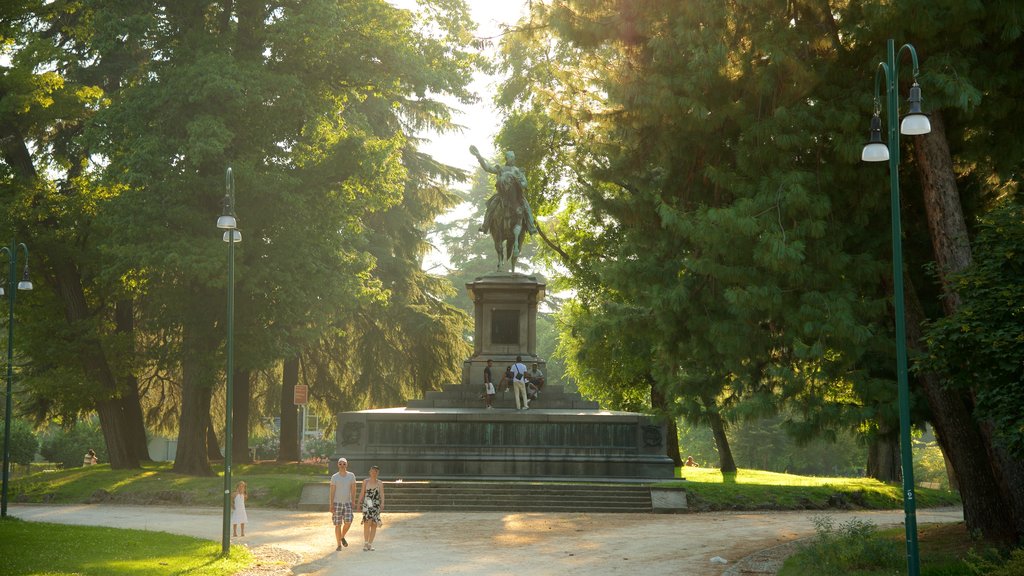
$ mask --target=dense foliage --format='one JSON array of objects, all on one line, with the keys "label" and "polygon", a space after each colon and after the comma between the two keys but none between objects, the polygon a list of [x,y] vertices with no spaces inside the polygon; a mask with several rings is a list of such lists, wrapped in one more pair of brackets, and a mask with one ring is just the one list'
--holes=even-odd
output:
[{"label": "dense foliage", "polygon": [[[67,421],[94,409],[98,412],[112,466],[130,468],[146,457],[144,424],[178,433],[177,471],[209,475],[209,457],[219,457],[214,423],[222,418],[227,251],[213,222],[221,214],[226,168],[231,166],[236,184],[235,208],[243,238],[235,257],[235,437],[244,440],[233,449],[245,457],[249,406],[281,410],[283,430],[289,430],[291,385],[307,382],[316,401],[335,411],[392,404],[459,373],[466,317],[442,300],[451,287],[420,270],[426,226],[455,201],[446,187],[461,175],[418,151],[418,130],[452,130],[448,101],[471,102],[466,86],[478,59],[472,52],[471,22],[462,1],[428,0],[417,15],[380,0],[318,0],[293,4],[255,1],[126,3],[101,0],[8,3],[2,8],[0,78],[1,179],[4,199],[0,225],[29,243],[37,291],[20,302],[19,348],[28,358],[18,394],[23,410],[41,421],[57,415]],[[295,376],[282,385],[281,362],[293,362]]]},{"label": "dense foliage", "polygon": [[[858,161],[872,108],[872,79],[888,38],[912,42],[921,58],[921,82],[934,127],[930,135],[890,143],[900,162],[909,326],[912,348],[925,352],[917,328],[923,319],[954,315],[966,296],[952,278],[970,264],[975,218],[989,210],[996,198],[1016,194],[1023,146],[1011,137],[1022,121],[1010,112],[1021,80],[1022,7],[1014,2],[872,2],[702,3],[551,0],[531,3],[531,13],[504,39],[503,63],[509,77],[497,99],[508,115],[500,141],[521,153],[555,246],[537,256],[569,270],[559,283],[576,294],[562,313],[560,352],[581,388],[610,408],[644,406],[711,427],[723,472],[737,468],[727,429],[739,421],[774,418],[799,441],[859,434],[870,447],[867,468],[876,478],[897,479],[895,383],[889,188],[884,171]],[[1011,432],[1016,422],[1005,419],[1020,403],[1005,394],[1019,388],[1019,362],[988,373],[995,382],[977,381],[955,354],[944,374],[920,372],[911,416],[915,424],[930,420],[964,492],[968,525],[996,539],[1012,540],[1024,533],[1024,474],[1019,462],[991,448],[988,422]],[[1007,358],[1012,357],[1013,320],[997,331],[981,318],[973,331],[1006,343]],[[900,94],[910,81],[908,57],[901,51]],[[958,371],[964,383],[955,394],[944,393],[957,379],[942,381]],[[991,411],[1001,401],[1009,406],[1005,414]],[[983,420],[971,417],[975,399]]]},{"label": "dense foliage", "polygon": [[987,214],[980,222],[978,232],[972,243],[974,265],[951,279],[951,287],[963,300],[962,306],[952,315],[936,320],[927,332],[928,358],[922,359],[921,366],[944,374],[948,386],[975,391],[977,416],[991,422],[1000,441],[1019,457],[1024,457],[1024,367],[1021,360],[1024,356],[1024,219],[1024,207],[1015,202],[1007,202]]}]

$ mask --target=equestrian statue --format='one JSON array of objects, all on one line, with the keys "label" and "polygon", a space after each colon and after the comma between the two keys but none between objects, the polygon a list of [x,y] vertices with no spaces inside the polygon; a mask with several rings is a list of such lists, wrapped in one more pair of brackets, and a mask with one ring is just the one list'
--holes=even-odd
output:
[{"label": "equestrian statue", "polygon": [[511,150],[505,153],[506,162],[504,166],[489,163],[482,157],[475,146],[470,146],[470,152],[477,158],[483,170],[496,175],[496,193],[488,199],[483,223],[478,229],[492,236],[498,257],[498,270],[502,269],[503,264],[508,261],[510,273],[515,271],[515,267],[526,233],[538,233],[525,192],[527,182],[525,174],[515,163],[515,154]]}]

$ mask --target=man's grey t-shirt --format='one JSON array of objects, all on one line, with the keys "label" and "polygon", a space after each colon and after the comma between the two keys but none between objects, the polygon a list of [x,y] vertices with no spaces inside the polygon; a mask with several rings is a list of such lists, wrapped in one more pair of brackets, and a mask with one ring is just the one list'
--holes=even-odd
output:
[{"label": "man's grey t-shirt", "polygon": [[334,496],[334,503],[351,503],[352,486],[356,483],[356,478],[353,472],[347,472],[343,477],[339,472],[332,475],[330,482],[335,487]]}]

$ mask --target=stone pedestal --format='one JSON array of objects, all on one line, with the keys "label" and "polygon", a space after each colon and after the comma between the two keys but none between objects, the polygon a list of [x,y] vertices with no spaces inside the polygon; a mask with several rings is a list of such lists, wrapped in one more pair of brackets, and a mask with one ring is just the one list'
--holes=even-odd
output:
[{"label": "stone pedestal", "polygon": [[546,285],[535,276],[494,272],[466,284],[474,303],[475,331],[473,355],[464,362],[462,380],[410,401],[407,407],[342,413],[338,415],[337,452],[330,467],[333,473],[337,456],[349,459],[349,469],[360,475],[375,464],[381,466],[383,477],[412,479],[459,478],[581,479],[590,481],[632,479],[666,479],[674,477],[674,464],[666,454],[665,426],[647,415],[625,412],[601,411],[596,402],[583,399],[578,393],[565,391],[561,385],[548,383],[527,410],[516,410],[512,393],[499,391],[492,410],[483,408],[483,370],[488,359],[493,360],[492,377],[497,386],[504,370],[519,355],[528,367],[536,362],[546,374],[545,361],[536,354],[536,321],[539,303],[543,300]]},{"label": "stone pedestal", "polygon": [[502,371],[520,356],[527,367],[536,362],[542,371],[546,373],[546,362],[536,354],[536,324],[538,305],[544,299],[546,284],[535,276],[496,272],[478,278],[466,284],[467,290],[474,303],[474,351],[472,356],[464,362],[462,384],[480,385],[483,381],[483,371],[488,359],[494,360],[493,379],[496,384],[500,380]]},{"label": "stone pedestal", "polygon": [[401,408],[343,413],[339,416],[338,455],[348,458],[350,470],[360,474],[372,465],[379,465],[385,478],[419,479],[456,478],[577,479],[600,480],[645,479],[671,479],[674,475],[674,465],[666,455],[664,427],[642,414],[593,410],[538,410],[424,409]]}]

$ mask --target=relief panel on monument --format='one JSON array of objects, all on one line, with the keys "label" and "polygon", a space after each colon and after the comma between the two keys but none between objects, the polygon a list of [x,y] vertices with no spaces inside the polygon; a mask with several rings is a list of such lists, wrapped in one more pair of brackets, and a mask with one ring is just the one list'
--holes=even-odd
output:
[{"label": "relief panel on monument", "polygon": [[491,344],[498,344],[515,345],[520,343],[519,339],[520,335],[520,310],[512,310],[492,309],[491,314]]}]

